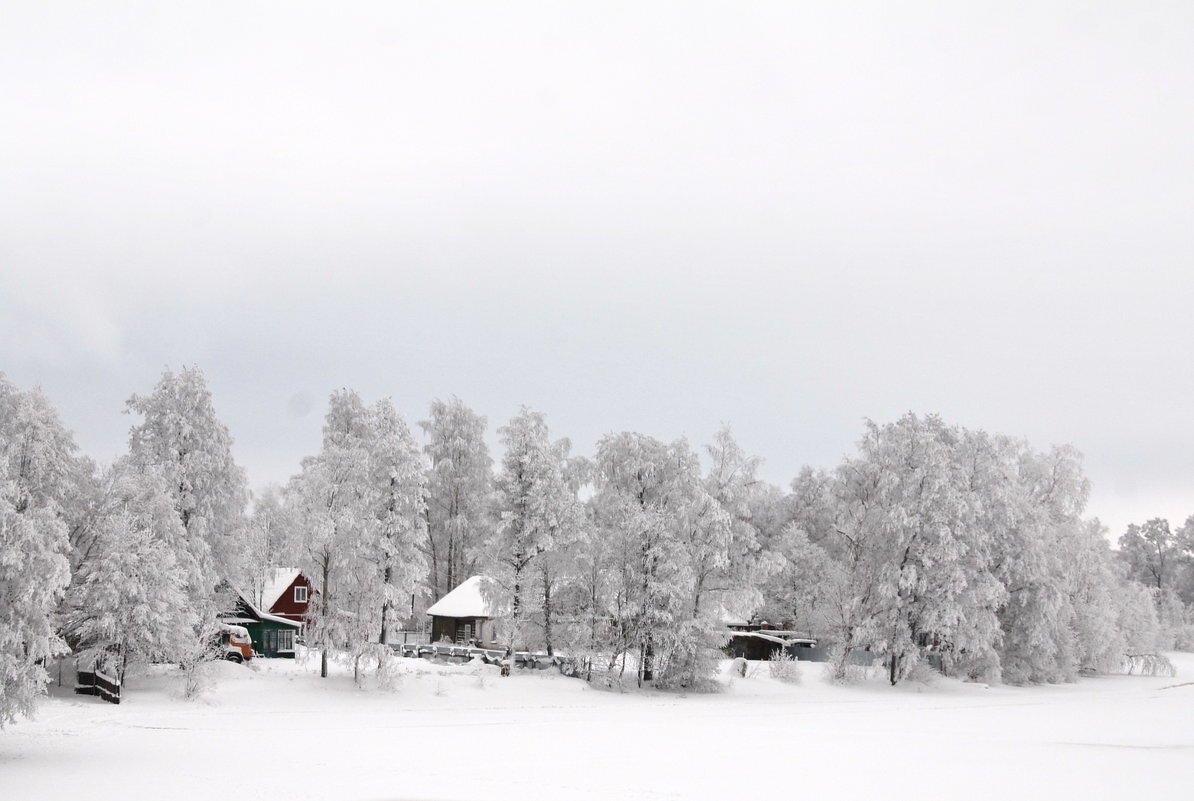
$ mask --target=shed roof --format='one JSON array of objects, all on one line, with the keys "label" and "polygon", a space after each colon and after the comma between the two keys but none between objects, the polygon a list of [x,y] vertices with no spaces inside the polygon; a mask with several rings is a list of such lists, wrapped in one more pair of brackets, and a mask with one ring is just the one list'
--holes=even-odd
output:
[{"label": "shed roof", "polygon": [[428,609],[426,613],[433,616],[462,618],[477,617],[494,617],[493,607],[487,596],[491,596],[497,591],[496,583],[488,577],[477,575],[469,578],[447,594]]}]

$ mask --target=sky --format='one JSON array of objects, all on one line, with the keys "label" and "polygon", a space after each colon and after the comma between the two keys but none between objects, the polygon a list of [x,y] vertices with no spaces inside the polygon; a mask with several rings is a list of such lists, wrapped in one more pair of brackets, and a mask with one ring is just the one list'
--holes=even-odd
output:
[{"label": "sky", "polygon": [[554,433],[589,455],[605,433],[628,430],[704,444],[726,423],[747,450],[764,458],[763,478],[784,485],[805,465],[829,469],[854,449],[867,418],[886,423],[911,410],[1047,446],[1066,442],[1081,450],[1093,486],[1088,510],[1118,535],[1128,523],[1162,515],[1176,524],[1194,513],[1194,10],[1190,2],[382,3],[20,3],[0,12],[0,369],[19,387],[42,386],[88,455],[109,462],[127,446],[126,398],[150,391],[166,367],[200,366],[254,487],[284,482],[317,447],[328,394],[345,386],[372,400],[388,395],[413,425],[436,399],[455,395],[489,418],[491,434],[524,404],[545,413]]}]

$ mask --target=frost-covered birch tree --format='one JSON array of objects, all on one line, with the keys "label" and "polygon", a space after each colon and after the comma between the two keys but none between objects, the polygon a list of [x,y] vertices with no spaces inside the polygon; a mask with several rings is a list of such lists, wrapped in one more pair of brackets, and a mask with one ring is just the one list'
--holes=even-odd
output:
[{"label": "frost-covered birch tree", "polygon": [[294,565],[293,527],[288,520],[284,500],[283,487],[271,484],[254,496],[252,511],[248,518],[246,530],[246,561],[249,566],[247,591],[251,594],[253,603],[259,606],[263,603],[263,592],[275,569]]},{"label": "frost-covered birch tree", "polygon": [[567,505],[560,524],[553,535],[551,548],[539,556],[538,563],[539,589],[544,650],[552,656],[562,647],[566,653],[574,653],[578,644],[573,635],[577,632],[576,624],[585,618],[585,605],[579,602],[585,591],[585,572],[593,568],[582,558],[592,544],[590,519],[585,506],[579,499],[581,488],[589,484],[592,471],[591,461],[583,457],[568,457],[569,445],[568,440],[557,440],[563,460],[564,482],[567,488]]},{"label": "frost-covered birch tree", "polygon": [[357,392],[345,390],[332,393],[323,429],[323,444],[319,454],[303,459],[301,472],[291,480],[287,490],[299,541],[299,567],[316,585],[308,610],[307,638],[310,645],[321,650],[321,676],[327,678],[330,655],[343,653],[368,640],[374,617],[382,605],[375,565],[370,569],[370,559],[376,555],[376,511],[372,506],[372,481],[369,446],[373,435],[369,413]]},{"label": "frost-covered birch tree", "polygon": [[[568,475],[568,453],[571,445],[565,440],[552,442],[544,416],[525,407],[499,432],[506,449],[496,487],[496,503],[500,518],[490,544],[493,577],[505,588],[509,603],[506,637],[508,654],[523,643],[523,629],[529,612],[544,612],[544,601],[550,606],[552,589],[549,572],[545,580],[543,555],[555,549],[559,539],[569,537],[580,525],[581,508]],[[551,638],[552,611],[548,607],[546,637]]]},{"label": "frost-covered birch tree", "polygon": [[764,603],[760,589],[778,568],[778,562],[765,551],[756,511],[764,507],[758,499],[767,493],[767,487],[756,475],[763,460],[747,454],[735,440],[728,428],[723,428],[705,448],[710,467],[704,481],[704,490],[726,517],[722,518],[713,507],[707,505],[709,517],[702,522],[707,532],[716,532],[714,541],[701,539],[701,546],[693,551],[697,584],[694,588],[694,606],[698,612],[732,613],[739,616],[746,615]]},{"label": "frost-covered birch tree", "polygon": [[598,444],[596,490],[593,502],[600,534],[609,540],[608,568],[611,584],[609,599],[611,665],[619,663],[624,671],[627,657],[634,661],[638,683],[657,678],[661,685],[695,686],[703,683],[712,641],[695,600],[697,554],[706,546],[714,552],[699,557],[717,562],[727,558],[715,552],[728,541],[728,517],[703,487],[698,458],[682,439],[669,445],[641,434],[625,433],[607,436]]},{"label": "frost-covered birch tree", "polygon": [[424,460],[405,422],[387,399],[367,408],[357,392],[344,390],[331,394],[320,453],[302,460],[302,471],[287,485],[287,518],[294,523],[297,564],[312,581],[316,590],[308,610],[308,642],[321,651],[321,674],[326,678],[329,656],[344,652],[352,656],[358,680],[362,661],[368,654],[384,660],[389,652],[383,646],[397,615],[421,585],[427,569],[421,549],[426,537],[424,514]]},{"label": "frost-covered birch tree", "polygon": [[492,530],[489,519],[493,488],[492,462],[484,438],[486,419],[473,411],[456,397],[447,402],[437,400],[432,403],[429,419],[419,422],[428,439],[425,451],[430,461],[427,489],[427,510],[428,532],[426,547],[432,595],[437,601],[476,571],[479,546],[488,539]]},{"label": "frost-covered birch tree", "polygon": [[372,439],[369,450],[372,503],[377,525],[377,561],[382,596],[380,613],[379,642],[386,643],[389,628],[399,616],[398,610],[407,608],[413,596],[423,584],[427,571],[427,563],[422,549],[427,539],[426,507],[425,503],[426,481],[425,460],[406,423],[387,398],[375,403],[372,412]]}]

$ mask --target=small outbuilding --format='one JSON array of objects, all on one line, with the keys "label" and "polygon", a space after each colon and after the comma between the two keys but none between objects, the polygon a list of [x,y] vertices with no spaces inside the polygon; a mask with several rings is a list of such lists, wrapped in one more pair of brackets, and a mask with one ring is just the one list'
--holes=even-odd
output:
[{"label": "small outbuilding", "polygon": [[496,616],[492,599],[497,590],[495,581],[483,576],[472,576],[426,610],[432,619],[431,632],[431,643],[447,641],[455,644],[491,648],[498,648],[494,618]]}]

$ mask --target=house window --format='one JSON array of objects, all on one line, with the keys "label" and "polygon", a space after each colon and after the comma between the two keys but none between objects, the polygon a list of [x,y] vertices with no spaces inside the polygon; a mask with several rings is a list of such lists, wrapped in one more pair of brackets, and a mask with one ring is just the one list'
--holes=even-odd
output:
[{"label": "house window", "polygon": [[299,603],[307,603],[308,588],[304,586],[296,586],[294,589],[294,602]]},{"label": "house window", "polygon": [[263,632],[263,653],[269,656],[273,656],[280,652],[287,651],[292,651],[294,648],[294,631],[289,629],[279,630],[268,629]]}]

